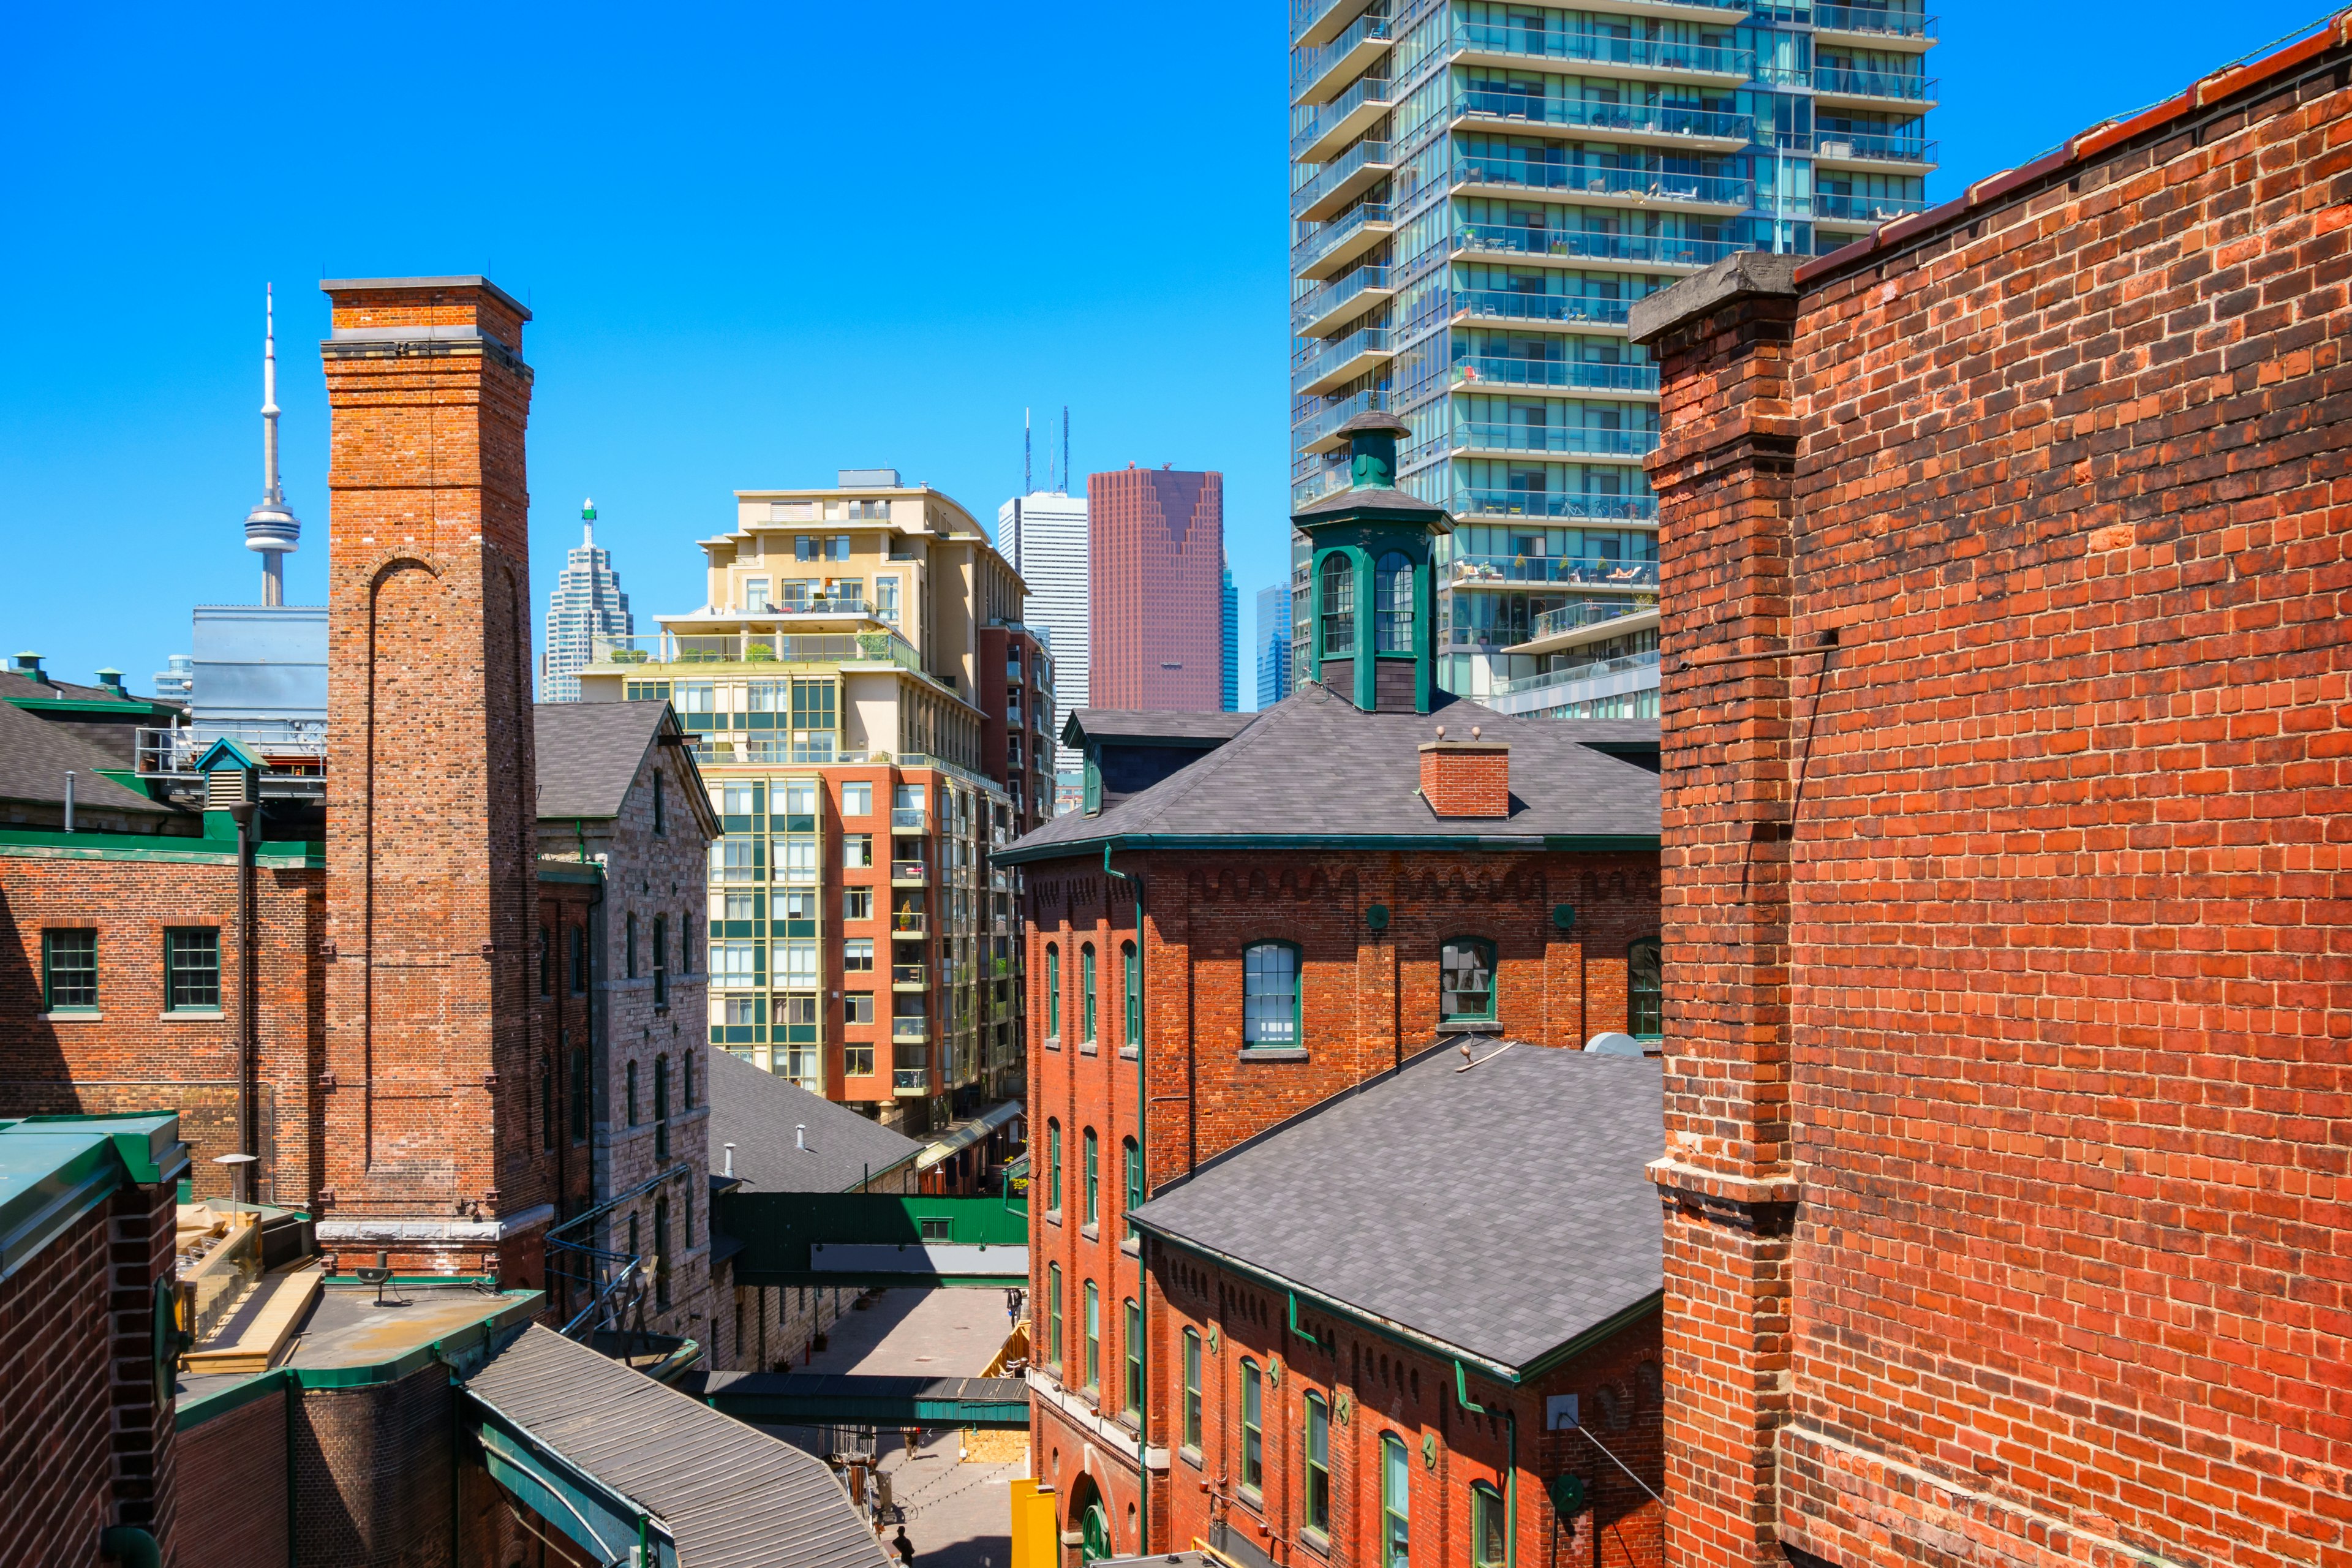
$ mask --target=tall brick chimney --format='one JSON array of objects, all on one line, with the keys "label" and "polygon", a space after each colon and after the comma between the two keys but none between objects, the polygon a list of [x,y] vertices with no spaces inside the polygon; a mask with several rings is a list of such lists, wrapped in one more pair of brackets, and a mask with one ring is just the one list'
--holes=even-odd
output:
[{"label": "tall brick chimney", "polygon": [[325,1142],[319,1240],[348,1268],[387,1251],[401,1272],[479,1274],[540,1285],[540,1234],[553,1215],[527,1123],[530,1048],[525,937],[535,859],[535,783],[530,702],[525,431],[533,374],[519,355],[527,310],[483,277],[466,277],[329,280],[333,335],[321,346],[331,409],[330,691]]},{"label": "tall brick chimney", "polygon": [[1452,818],[1501,818],[1509,815],[1508,743],[1484,740],[1479,727],[1473,727],[1468,739],[1447,740],[1444,726],[1437,727],[1437,739],[1420,746],[1421,795],[1437,816]]}]

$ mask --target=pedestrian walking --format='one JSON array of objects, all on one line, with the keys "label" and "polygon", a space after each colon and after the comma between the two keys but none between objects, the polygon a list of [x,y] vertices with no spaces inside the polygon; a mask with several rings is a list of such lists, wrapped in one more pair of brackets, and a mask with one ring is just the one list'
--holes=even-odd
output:
[{"label": "pedestrian walking", "polygon": [[902,1524],[898,1529],[891,1545],[906,1568],[912,1568],[915,1557],[915,1550]]}]

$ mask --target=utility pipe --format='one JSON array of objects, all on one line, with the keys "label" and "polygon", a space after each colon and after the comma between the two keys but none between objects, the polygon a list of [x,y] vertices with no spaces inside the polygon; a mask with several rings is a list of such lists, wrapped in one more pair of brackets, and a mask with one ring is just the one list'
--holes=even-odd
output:
[{"label": "utility pipe", "polygon": [[[1507,1443],[1506,1568],[1515,1568],[1517,1539],[1517,1481],[1516,1411],[1507,1405],[1500,1413],[1506,1420]],[[1466,1373],[1462,1361],[1456,1357],[1454,1363],[1457,1383],[1457,1401],[1465,1410],[1479,1414],[1490,1414],[1486,1408],[1470,1400],[1466,1391]]]},{"label": "utility pipe", "polygon": [[[251,802],[239,802],[229,808],[237,830],[237,883],[236,1018],[235,1025],[237,1053],[237,1152],[257,1158],[253,1113],[253,1082],[257,1048],[254,1022],[258,990],[254,984],[254,878],[253,829],[257,805]],[[255,1203],[252,1158],[236,1162],[235,1183],[238,1202]]]},{"label": "utility pipe", "polygon": [[[1150,1555],[1150,1512],[1149,1418],[1150,1375],[1148,1355],[1149,1277],[1144,1266],[1142,1232],[1137,1231],[1139,1342],[1135,1349],[1141,1387],[1138,1411],[1139,1499],[1139,1555]],[[1142,977],[1145,968],[1143,914],[1144,888],[1142,877],[1121,872],[1111,867],[1111,847],[1106,842],[1103,865],[1107,876],[1127,883],[1131,892],[1135,944],[1137,951],[1135,1014],[1139,1021],[1146,1016]],[[1149,1187],[1146,1163],[1148,1096],[1143,1038],[1133,1040],[1136,1052],[1136,1159],[1135,1193],[1148,1194]]]},{"label": "utility pipe", "polygon": [[70,836],[75,830],[76,784],[76,773],[74,770],[67,770],[64,776],[63,816],[63,831]]}]

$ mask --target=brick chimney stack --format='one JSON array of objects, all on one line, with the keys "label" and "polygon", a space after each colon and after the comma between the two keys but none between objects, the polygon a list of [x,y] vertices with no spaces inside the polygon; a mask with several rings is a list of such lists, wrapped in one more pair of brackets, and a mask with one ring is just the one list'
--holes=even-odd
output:
[{"label": "brick chimney stack", "polygon": [[330,691],[325,1145],[318,1238],[348,1267],[386,1252],[400,1273],[499,1274],[504,1281],[543,1284],[539,1258],[551,1195],[528,1124],[532,1070],[526,957],[535,850],[525,438],[533,374],[520,357],[526,309],[483,277],[328,280],[333,335],[321,346],[331,409]]},{"label": "brick chimney stack", "polygon": [[1445,726],[1437,727],[1437,739],[1420,745],[1421,794],[1437,816],[1451,818],[1501,818],[1509,816],[1508,743],[1484,740],[1479,727],[1472,727],[1468,739],[1447,740]]}]

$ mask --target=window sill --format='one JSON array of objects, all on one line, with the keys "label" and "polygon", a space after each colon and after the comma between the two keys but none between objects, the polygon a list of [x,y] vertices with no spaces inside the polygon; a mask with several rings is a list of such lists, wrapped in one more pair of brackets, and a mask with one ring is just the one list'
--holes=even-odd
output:
[{"label": "window sill", "polygon": [[1139,1059],[1139,1048],[1131,1044],[1118,1047],[1117,1055],[1122,1059],[1134,1060]]},{"label": "window sill", "polygon": [[1122,1252],[1130,1257],[1139,1257],[1139,1239],[1136,1237],[1130,1234],[1120,1241],[1119,1247]]},{"label": "window sill", "polygon": [[1189,1446],[1184,1446],[1178,1448],[1179,1456],[1196,1469],[1203,1468],[1203,1458],[1202,1453],[1198,1448]]},{"label": "window sill", "polygon": [[1078,1047],[1080,1054],[1090,1056],[1096,1056],[1099,1054],[1098,1044],[1095,1041],[1081,1041]]},{"label": "window sill", "polygon": [[56,1023],[95,1023],[102,1021],[103,1014],[98,1010],[69,1009],[36,1014],[37,1020]]},{"label": "window sill", "polygon": [[1080,1233],[1086,1239],[1098,1241],[1100,1237],[1099,1228],[1098,1225],[1085,1225],[1080,1227]]},{"label": "window sill", "polygon": [[201,1021],[207,1022],[226,1020],[225,1011],[218,1009],[170,1009],[159,1015],[158,1022]]},{"label": "window sill", "polygon": [[1044,1038],[1042,1044],[1045,1050],[1058,1052],[1062,1048],[1058,1037],[1049,1037]]},{"label": "window sill", "polygon": [[1056,1210],[1049,1210],[1045,1213],[1044,1217],[1045,1223],[1060,1227],[1063,1224],[1062,1211]]},{"label": "window sill", "polygon": [[1325,1532],[1311,1526],[1301,1525],[1298,1541],[1319,1556],[1328,1558],[1331,1550],[1329,1538]]},{"label": "window sill", "polygon": [[1503,1031],[1499,1023],[1493,1018],[1466,1018],[1443,1021],[1436,1026],[1439,1035],[1463,1034],[1481,1034],[1499,1036]]},{"label": "window sill", "polygon": [[1309,1052],[1302,1047],[1244,1047],[1239,1054],[1241,1060],[1277,1062],[1304,1061],[1309,1059]]}]

